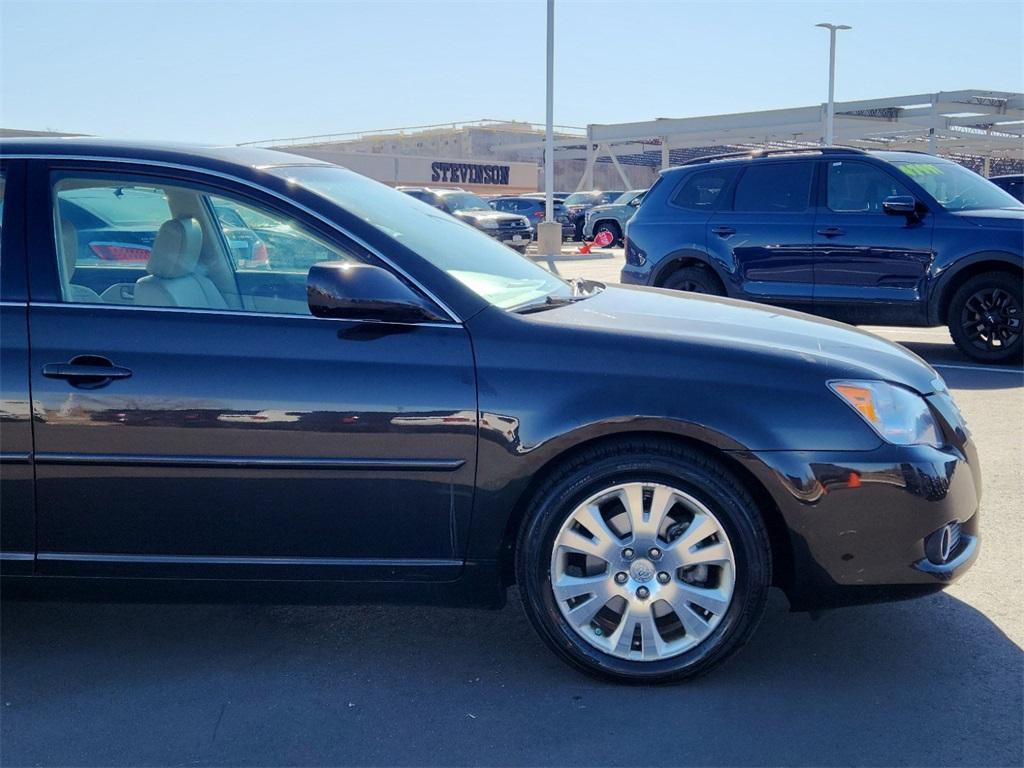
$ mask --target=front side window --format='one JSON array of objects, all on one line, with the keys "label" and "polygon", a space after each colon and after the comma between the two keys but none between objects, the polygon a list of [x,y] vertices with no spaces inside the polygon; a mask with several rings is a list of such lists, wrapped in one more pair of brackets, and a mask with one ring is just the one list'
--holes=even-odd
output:
[{"label": "front side window", "polygon": [[791,213],[806,211],[809,204],[813,164],[809,162],[767,162],[750,164],[745,170],[738,183],[735,194],[733,207],[735,211],[777,213]]},{"label": "front side window", "polygon": [[927,157],[919,161],[892,161],[895,167],[923,187],[946,210],[957,211],[1005,208],[1019,208],[1023,206],[1011,195],[986,179],[961,165],[931,157]]},{"label": "front side window", "polygon": [[309,314],[306,298],[306,275],[311,264],[327,260],[353,260],[355,256],[313,233],[288,216],[253,203],[174,182],[129,178],[63,177],[53,187],[55,237],[62,297],[64,302],[247,311],[281,314]]},{"label": "front side window", "polygon": [[907,188],[897,182],[894,177],[877,167],[864,162],[834,161],[828,163],[826,206],[834,212],[855,212],[884,214],[882,204],[885,198],[898,195],[911,195]]},{"label": "front side window", "polygon": [[547,297],[567,299],[573,296],[572,287],[535,263],[470,226],[383,185],[337,166],[288,166],[268,169],[271,173],[324,197],[410,249],[437,268],[442,270],[493,305],[506,309],[534,303]]},{"label": "front side window", "polygon": [[729,184],[736,173],[736,166],[714,168],[700,171],[690,174],[673,197],[671,203],[677,206],[693,210],[709,210],[713,209],[722,191]]}]

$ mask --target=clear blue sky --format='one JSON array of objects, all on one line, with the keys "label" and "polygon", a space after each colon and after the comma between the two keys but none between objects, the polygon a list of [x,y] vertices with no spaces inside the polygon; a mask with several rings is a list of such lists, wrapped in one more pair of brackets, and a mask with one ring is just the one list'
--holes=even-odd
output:
[{"label": "clear blue sky", "polygon": [[[0,0],[0,126],[73,131],[113,136],[233,143],[248,140],[490,118],[544,120],[544,0],[377,2],[65,2]],[[556,123],[575,125],[723,113],[814,104],[826,100],[828,32],[813,27],[820,20],[851,24],[854,31],[840,33],[837,98],[841,100],[958,89],[1024,90],[1024,4],[1020,0],[936,2],[676,2],[556,0]]]}]

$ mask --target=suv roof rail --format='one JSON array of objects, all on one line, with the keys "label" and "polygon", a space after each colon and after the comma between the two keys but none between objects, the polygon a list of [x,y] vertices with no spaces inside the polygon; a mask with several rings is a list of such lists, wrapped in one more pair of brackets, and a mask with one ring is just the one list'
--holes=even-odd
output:
[{"label": "suv roof rail", "polygon": [[691,159],[680,164],[686,166],[720,160],[743,159],[752,159],[777,155],[814,153],[821,154],[847,154],[858,155],[867,154],[866,150],[849,147],[806,147],[802,148],[764,149],[757,149],[749,151],[715,154]]}]

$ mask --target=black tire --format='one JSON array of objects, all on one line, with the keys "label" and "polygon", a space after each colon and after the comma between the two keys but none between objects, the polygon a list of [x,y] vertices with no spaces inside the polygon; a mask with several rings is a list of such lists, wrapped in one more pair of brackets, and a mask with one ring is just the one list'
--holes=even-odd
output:
[{"label": "black tire", "polygon": [[622,234],[619,226],[616,222],[608,221],[603,221],[594,226],[592,239],[595,239],[600,232],[607,231],[612,235],[613,239],[611,243],[606,247],[620,247],[622,243]]},{"label": "black tire", "polygon": [[668,277],[663,286],[668,289],[719,296],[726,294],[719,280],[709,268],[697,265],[684,267],[675,271]]},{"label": "black tire", "polygon": [[[516,568],[519,590],[527,613],[538,634],[557,655],[574,667],[594,676],[626,683],[670,683],[697,676],[722,663],[746,643],[763,615],[772,574],[769,538],[758,508],[744,486],[716,460],[687,446],[651,438],[630,438],[607,442],[578,454],[553,474],[534,495],[519,533]],[[602,489],[624,482],[670,483],[701,501],[719,519],[732,545],[736,577],[732,600],[715,629],[700,643],[676,656],[648,661],[625,659],[604,652],[585,641],[564,618],[553,595],[551,584],[551,558],[556,536],[577,505]]]},{"label": "black tire", "polygon": [[1021,277],[1004,272],[991,272],[972,277],[954,293],[947,312],[948,329],[957,348],[973,360],[984,363],[1003,363],[1021,361],[1024,344],[1024,322]]}]

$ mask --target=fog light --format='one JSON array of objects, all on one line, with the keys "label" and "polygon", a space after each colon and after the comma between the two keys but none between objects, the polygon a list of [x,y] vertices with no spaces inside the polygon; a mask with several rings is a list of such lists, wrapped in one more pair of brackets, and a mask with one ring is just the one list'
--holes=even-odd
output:
[{"label": "fog light", "polygon": [[961,535],[961,526],[959,521],[952,521],[928,536],[925,540],[925,554],[930,562],[940,565],[947,563],[957,550],[959,546]]}]

